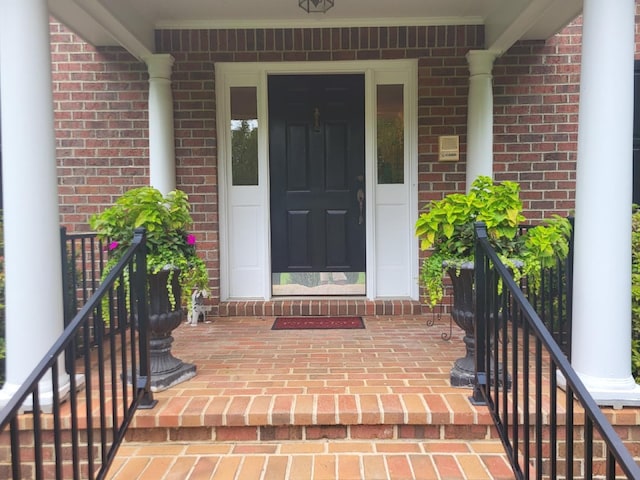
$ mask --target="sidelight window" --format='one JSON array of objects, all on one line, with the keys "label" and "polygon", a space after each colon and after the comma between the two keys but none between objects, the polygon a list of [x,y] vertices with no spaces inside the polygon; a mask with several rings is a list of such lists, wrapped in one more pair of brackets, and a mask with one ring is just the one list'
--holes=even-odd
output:
[{"label": "sidelight window", "polygon": [[377,162],[378,184],[404,184],[404,110],[403,85],[377,85]]},{"label": "sidelight window", "polygon": [[230,87],[231,116],[231,147],[232,169],[232,185],[237,186],[253,186],[258,185],[258,133],[257,96],[256,87]]}]

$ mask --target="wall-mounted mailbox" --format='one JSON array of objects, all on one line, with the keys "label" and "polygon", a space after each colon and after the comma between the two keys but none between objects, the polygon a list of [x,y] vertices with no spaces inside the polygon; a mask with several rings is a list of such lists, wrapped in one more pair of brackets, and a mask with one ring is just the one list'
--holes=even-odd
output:
[{"label": "wall-mounted mailbox", "polygon": [[438,159],[442,162],[455,162],[459,160],[459,136],[455,135],[456,136],[439,136],[439,155]]}]

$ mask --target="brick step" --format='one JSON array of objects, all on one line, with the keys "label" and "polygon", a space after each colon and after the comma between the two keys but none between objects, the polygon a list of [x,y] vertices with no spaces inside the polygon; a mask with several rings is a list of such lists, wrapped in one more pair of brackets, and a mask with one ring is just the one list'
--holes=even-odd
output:
[{"label": "brick step", "polygon": [[195,395],[188,397],[175,396],[162,392],[157,407],[151,410],[139,410],[130,425],[128,437],[139,441],[145,438],[151,441],[216,440],[230,441],[287,440],[330,438],[350,439],[357,438],[381,438],[388,439],[411,438],[495,438],[491,433],[493,423],[486,408],[472,405],[468,398],[471,390],[447,388],[446,395],[434,393],[425,394],[407,393],[320,394],[228,395],[221,396]]},{"label": "brick step", "polygon": [[137,411],[132,427],[167,426],[240,426],[263,425],[343,425],[362,424],[366,425],[385,424],[492,424],[491,416],[485,407],[472,405],[469,400],[470,389],[443,388],[441,393],[414,393],[418,388],[407,389],[411,393],[379,393],[382,388],[368,387],[369,391],[378,393],[294,394],[283,393],[265,394],[248,394],[241,388],[235,395],[208,395],[204,392],[199,395],[192,390],[188,396],[175,395],[169,390],[155,395],[159,403],[154,409]]},{"label": "brick step", "polygon": [[505,457],[501,443],[496,440],[404,440],[400,441],[388,440],[311,440],[307,441],[247,442],[176,442],[160,444],[146,443],[125,443],[120,449],[109,472],[108,480],[129,480],[133,478],[152,478],[156,480],[179,478],[223,480],[232,479],[322,479],[326,480],[337,479],[438,479],[442,478],[503,480],[513,478],[513,473]]},{"label": "brick step", "polygon": [[126,435],[126,442],[178,442],[252,442],[327,440],[467,440],[499,440],[493,425],[423,425],[385,424],[383,425],[323,425],[293,426],[289,425],[275,426],[268,425],[262,426],[190,426],[143,428],[130,428]]},{"label": "brick step", "polygon": [[490,415],[485,408],[471,405],[468,399],[469,389],[447,389],[446,398],[439,394],[333,394],[299,395],[285,394],[275,395],[199,396],[162,398],[155,409],[138,411],[127,433],[127,440],[138,442],[159,442],[264,441],[338,439],[342,440],[375,439],[395,440],[404,439],[460,439],[473,440],[497,438]]}]

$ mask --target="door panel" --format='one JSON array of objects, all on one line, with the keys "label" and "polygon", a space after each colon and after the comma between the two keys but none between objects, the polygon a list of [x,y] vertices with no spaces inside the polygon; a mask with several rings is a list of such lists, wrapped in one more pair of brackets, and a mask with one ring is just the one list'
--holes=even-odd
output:
[{"label": "door panel", "polygon": [[286,163],[287,170],[286,181],[286,191],[307,191],[310,189],[309,180],[309,170],[307,148],[307,127],[303,125],[289,125],[287,131],[287,154],[292,158],[298,159],[298,161]]},{"label": "door panel", "polygon": [[326,214],[326,234],[327,256],[327,267],[338,269],[345,272],[349,263],[348,254],[348,250],[345,248],[348,243],[348,212],[344,210],[328,210]]},{"label": "door panel", "polygon": [[342,124],[338,125],[335,124],[326,126],[326,164],[325,168],[326,182],[326,189],[332,191],[349,191],[347,175],[348,158],[345,158],[347,147],[346,139],[348,134],[346,125]]},{"label": "door panel", "polygon": [[364,171],[364,77],[360,75],[307,75],[303,76],[273,76],[269,78],[269,115],[272,272],[365,272]]},{"label": "door panel", "polygon": [[306,240],[310,237],[310,211],[287,211],[287,226],[288,242],[291,248],[289,252],[289,261],[292,266],[301,269],[309,269],[311,266],[311,247]]}]

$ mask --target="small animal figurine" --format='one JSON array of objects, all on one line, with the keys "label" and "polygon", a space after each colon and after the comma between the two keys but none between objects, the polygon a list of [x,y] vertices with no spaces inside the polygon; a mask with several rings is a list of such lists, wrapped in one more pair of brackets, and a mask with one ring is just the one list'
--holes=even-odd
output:
[{"label": "small animal figurine", "polygon": [[187,323],[191,326],[197,326],[198,322],[200,321],[200,317],[202,317],[201,321],[205,323],[209,323],[206,319],[206,314],[209,309],[205,304],[204,306],[204,300],[209,297],[210,293],[209,290],[194,290],[191,296],[191,308],[188,314]]}]

